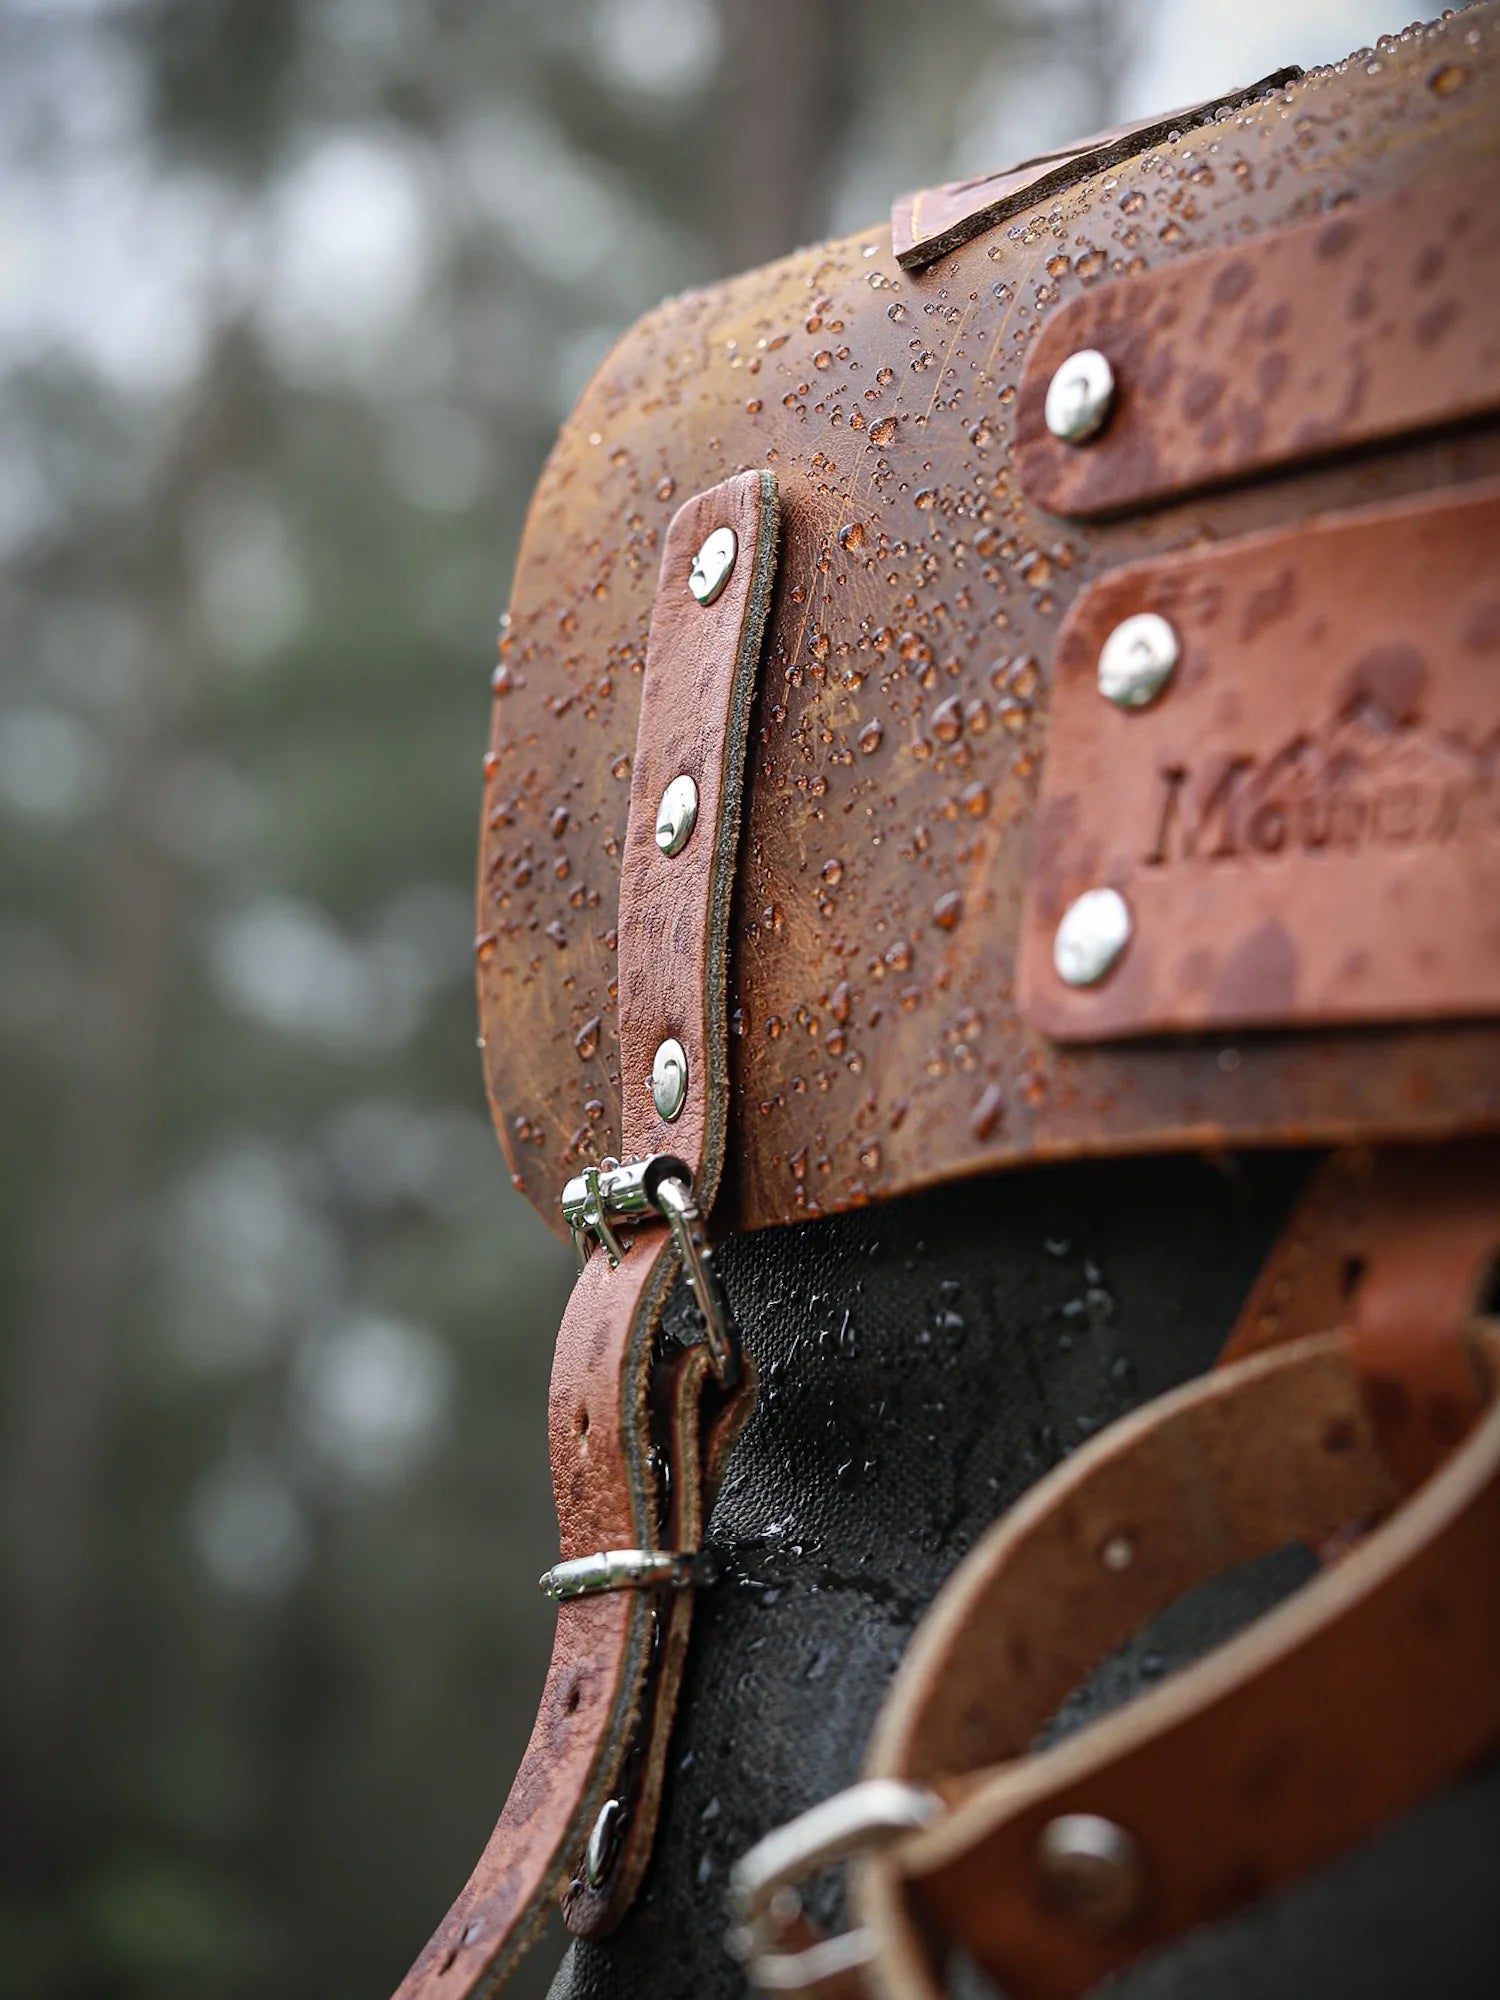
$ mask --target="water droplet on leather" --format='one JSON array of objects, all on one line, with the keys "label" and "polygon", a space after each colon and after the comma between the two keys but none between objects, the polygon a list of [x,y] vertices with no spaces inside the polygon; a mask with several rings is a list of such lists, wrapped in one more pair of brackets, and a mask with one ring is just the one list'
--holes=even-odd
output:
[{"label": "water droplet on leather", "polygon": [[944,701],[934,710],[931,725],[934,736],[942,743],[949,744],[957,741],[963,730],[963,714],[961,701],[955,696]]},{"label": "water droplet on leather", "polygon": [[581,1060],[590,1060],[597,1051],[602,1019],[596,1015],[586,1020],[575,1035],[574,1042],[575,1051]]},{"label": "water droplet on leather", "polygon": [[1005,1106],[1004,1091],[998,1083],[992,1083],[984,1091],[971,1111],[969,1119],[970,1130],[975,1138],[981,1141],[988,1139],[1003,1120]]}]

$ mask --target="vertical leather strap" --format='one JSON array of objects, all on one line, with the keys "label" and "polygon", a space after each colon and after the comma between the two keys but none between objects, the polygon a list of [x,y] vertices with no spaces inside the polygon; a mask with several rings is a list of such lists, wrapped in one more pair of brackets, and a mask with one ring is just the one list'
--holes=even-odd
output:
[{"label": "vertical leather strap", "polygon": [[1410,1486],[1432,1471],[1473,1421],[1482,1402],[1465,1331],[1500,1256],[1500,1145],[1491,1139],[1427,1146],[1347,1149],[1331,1154],[1315,1172],[1253,1287],[1220,1358],[1221,1365],[1334,1326],[1345,1326],[1383,1447]]},{"label": "vertical leather strap", "polygon": [[[623,1143],[626,1157],[668,1151],[690,1168],[704,1212],[720,1177],[727,1131],[727,949],[748,721],[775,563],[778,500],[773,475],[747,472],[685,503],[669,527],[653,611],[623,862],[618,932]],[[539,1714],[510,1795],[471,1878],[399,1990],[397,2000],[458,2000],[502,1986],[560,1897],[569,1927],[589,1936],[610,1928],[625,1911],[647,1866],[691,1614],[692,1589],[615,1589],[563,1601]],[[668,1229],[654,1221],[627,1233],[618,1265],[599,1247],[588,1258],[560,1326],[550,1393],[551,1464],[564,1562],[615,1549],[696,1551],[730,1445],[753,1400],[753,1370],[721,1390],[700,1347],[668,1358],[658,1353],[660,1316],[679,1264]],[[696,825],[674,854],[664,853],[654,830],[663,790],[677,776],[691,777],[697,793]],[[650,1092],[653,1056],[668,1036],[687,1053],[687,1089],[677,1118],[661,1117]],[[730,528],[735,550],[715,590],[693,571],[709,535]],[[582,1856],[602,1808],[615,1797],[619,1831],[591,1880]],[[670,1458],[670,1511],[664,1519],[658,1453]]]},{"label": "vertical leather strap", "polygon": [[[619,934],[619,1011],[623,1140],[626,1158],[668,1151],[692,1168],[700,1206],[706,1211],[717,1190],[724,1154],[727,1106],[727,958],[731,891],[738,843],[746,738],[776,557],[778,514],[774,474],[744,473],[684,503],[669,528],[652,622],[623,857]],[[697,824],[679,853],[664,856],[656,837],[657,811],[669,783],[687,777],[697,790]],[[653,1101],[650,1084],[654,1056],[665,1038],[679,1040],[687,1057],[687,1093],[679,1116],[663,1119]],[[700,549],[726,528],[736,538],[733,563],[720,594],[708,604],[698,602],[688,584]]]}]

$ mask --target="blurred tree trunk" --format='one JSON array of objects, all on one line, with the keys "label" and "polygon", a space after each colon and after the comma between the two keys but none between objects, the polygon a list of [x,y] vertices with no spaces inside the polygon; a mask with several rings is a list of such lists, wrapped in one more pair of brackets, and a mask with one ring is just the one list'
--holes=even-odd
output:
[{"label": "blurred tree trunk", "polygon": [[87,908],[94,951],[64,1093],[43,1216],[15,1338],[3,1510],[14,1781],[6,1817],[15,1860],[26,1874],[45,1869],[66,1831],[67,1774],[77,1756],[87,1680],[92,1546],[117,1385],[118,1345],[136,1275],[135,1238],[151,1145],[151,1110],[168,996],[174,918],[184,896],[179,864],[162,843],[158,821],[162,797],[181,758],[190,723],[198,651],[183,533],[206,472],[219,461],[234,342],[224,341],[209,366],[200,396],[141,515],[150,536],[140,597],[149,607],[151,636],[133,729],[119,749],[114,800]]},{"label": "blurred tree trunk", "polygon": [[716,239],[721,269],[732,273],[765,263],[817,238],[826,231],[834,163],[842,154],[853,104],[849,65],[836,62],[839,47],[860,29],[840,0],[757,0],[755,5],[733,9],[733,36],[726,72],[730,79]]}]

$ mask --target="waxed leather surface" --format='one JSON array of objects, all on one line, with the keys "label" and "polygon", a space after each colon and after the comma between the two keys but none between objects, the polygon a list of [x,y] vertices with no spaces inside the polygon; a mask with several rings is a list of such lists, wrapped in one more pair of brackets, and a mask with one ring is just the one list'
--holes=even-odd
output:
[{"label": "waxed leather surface", "polygon": [[[1306,1155],[1095,1163],[967,1182],[871,1210],[724,1243],[719,1266],[764,1382],[760,1405],[739,1441],[709,1529],[723,1574],[701,1594],[654,1859],[635,1907],[612,1938],[571,1947],[552,2000],[722,2000],[749,1990],[723,1948],[727,1869],[757,1837],[856,1778],[876,1713],[912,1630],[939,1585],[992,1519],[1074,1444],[1125,1411],[1212,1365],[1310,1164]],[[1271,2000],[1291,1993],[1479,1996],[1500,1989],[1500,1778],[1494,1772],[1463,1784],[1333,1868],[1229,1923],[1176,1944],[1115,1980],[1109,1991],[1132,2000]],[[1200,1652],[1297,1580],[1297,1565],[1274,1561],[1185,1601],[1097,1674],[1061,1718],[1073,1727]],[[809,1901],[823,1918],[837,1917],[832,1883]],[[691,1325],[681,1296],[668,1305],[667,1328]]]},{"label": "waxed leather surface", "polygon": [[[1134,1156],[1221,1135],[1225,1144],[1342,1144],[1500,1129],[1500,1026],[1469,1019],[1218,1039],[1164,1036],[1064,1047],[1025,1032],[1014,1005],[1019,903],[1037,856],[1037,790],[1053,758],[1050,717],[1060,624],[1082,592],[1124,565],[1302,527],[1330,511],[1432,497],[1500,473],[1500,424],[1488,420],[1075,526],[1023,498],[1015,459],[1022,370],[1059,315],[1141,281],[1173,285],[1195,257],[1238,254],[1325,217],[1331,227],[1306,343],[1277,350],[1258,310],[1249,388],[1263,359],[1293,382],[1326,364],[1325,423],[1340,407],[1348,346],[1416,316],[1443,339],[1418,353],[1430,384],[1493,292],[1477,245],[1429,239],[1416,263],[1378,238],[1368,257],[1369,319],[1352,325],[1351,224],[1374,204],[1492,170],[1500,88],[1500,8],[1492,3],[1316,73],[1216,124],[1089,173],[913,275],[895,264],[888,224],[674,300],[624,335],[565,426],[530,509],[497,673],[479,927],[497,940],[478,968],[488,1090],[526,1193],[552,1227],[580,1132],[619,1133],[622,1090],[610,931],[629,799],[622,772],[637,729],[660,540],[680,499],[755,465],[777,470],[783,541],[752,721],[727,994],[733,1170],[716,1210],[720,1228],[762,1228],[912,1192],[953,1175],[1075,1154]],[[1195,441],[1252,395],[1231,371],[1187,363],[1159,400]],[[1275,678],[1290,698],[1324,644],[1285,619]],[[1152,325],[1149,370],[1192,335]],[[1243,862],[1257,882],[1286,868],[1286,845]],[[1171,952],[1172,938],[1138,927],[1129,952]],[[1236,757],[1275,751],[1276,737],[1227,745]],[[1075,463],[1114,453],[1109,426]],[[1119,419],[1145,382],[1120,378]],[[1427,755],[1415,726],[1398,757]],[[1255,279],[1227,325],[1258,303]]]}]

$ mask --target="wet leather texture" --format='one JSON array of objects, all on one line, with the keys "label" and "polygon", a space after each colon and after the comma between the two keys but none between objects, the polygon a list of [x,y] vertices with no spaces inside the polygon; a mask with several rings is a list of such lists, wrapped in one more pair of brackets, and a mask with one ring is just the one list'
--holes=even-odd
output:
[{"label": "wet leather texture", "polygon": [[[749,1988],[723,1947],[727,1870],[759,1836],[857,1778],[877,1711],[914,1627],[942,1582],[989,1524],[1059,1458],[1117,1416],[1211,1367],[1312,1163],[1307,1153],[1206,1160],[1179,1158],[1074,1165],[964,1182],[874,1209],[725,1242],[717,1261],[762,1381],[761,1401],[738,1443],[708,1530],[720,1577],[700,1594],[655,1855],[635,1908],[609,1940],[574,1943],[552,1988],[552,2000],[735,2000]],[[1500,1991],[1500,1771],[1492,1768],[1443,1794],[1363,1849],[1231,1922],[1180,1941],[1108,1983],[1111,2000],[1271,2000],[1302,1992],[1380,2000],[1440,1992],[1454,2000]],[[1306,1563],[1288,1551],[1185,1598],[1100,1669],[1045,1733],[1076,1727],[1202,1653],[1303,1578]],[[820,1922],[840,1922],[839,1885],[830,1879],[807,1897]],[[691,1310],[679,1286],[664,1323],[691,1338]],[[955,1995],[995,1990],[955,1967]]]}]

